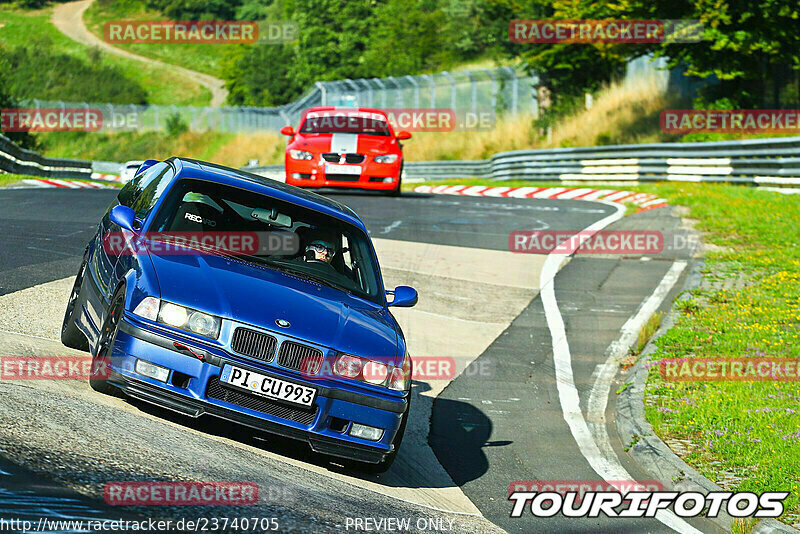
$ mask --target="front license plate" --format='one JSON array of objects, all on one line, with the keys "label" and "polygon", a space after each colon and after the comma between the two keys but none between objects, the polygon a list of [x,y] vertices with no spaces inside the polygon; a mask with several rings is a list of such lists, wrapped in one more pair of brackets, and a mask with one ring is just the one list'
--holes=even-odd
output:
[{"label": "front license plate", "polygon": [[354,165],[347,165],[329,164],[325,164],[325,174],[337,174],[356,175],[360,175],[362,170],[360,166]]},{"label": "front license plate", "polygon": [[285,401],[305,406],[312,406],[317,391],[313,388],[258,373],[226,364],[220,376],[220,381],[235,387],[247,390],[253,393],[273,399]]}]

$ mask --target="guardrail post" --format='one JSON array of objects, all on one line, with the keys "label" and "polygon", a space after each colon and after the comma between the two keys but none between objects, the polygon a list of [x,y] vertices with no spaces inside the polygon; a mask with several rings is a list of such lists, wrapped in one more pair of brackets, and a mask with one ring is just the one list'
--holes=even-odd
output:
[{"label": "guardrail post", "polygon": [[326,93],[327,93],[325,85],[321,82],[317,81],[319,82],[315,82],[315,86],[320,90],[321,96],[321,105],[324,106],[326,105]]}]

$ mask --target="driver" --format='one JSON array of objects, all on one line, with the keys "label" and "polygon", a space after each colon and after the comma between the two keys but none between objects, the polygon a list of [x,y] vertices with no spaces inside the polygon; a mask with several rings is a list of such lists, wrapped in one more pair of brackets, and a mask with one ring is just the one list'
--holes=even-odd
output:
[{"label": "driver", "polygon": [[329,265],[334,255],[335,251],[331,243],[321,239],[317,239],[310,243],[305,250],[305,260],[308,262],[323,262]]}]

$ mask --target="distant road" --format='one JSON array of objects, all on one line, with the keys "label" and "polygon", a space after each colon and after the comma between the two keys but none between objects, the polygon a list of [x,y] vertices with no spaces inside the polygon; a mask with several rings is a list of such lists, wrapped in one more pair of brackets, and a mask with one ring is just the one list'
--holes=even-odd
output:
[{"label": "distant road", "polygon": [[115,47],[98,38],[87,29],[82,18],[85,11],[91,4],[93,0],[80,0],[73,2],[65,3],[56,6],[51,20],[57,29],[71,39],[88,46],[95,46],[115,55],[148,63],[172,70],[183,76],[188,77],[208,89],[212,95],[210,106],[219,107],[223,105],[228,93],[224,86],[224,81],[209,75],[166,63],[129,52]]}]

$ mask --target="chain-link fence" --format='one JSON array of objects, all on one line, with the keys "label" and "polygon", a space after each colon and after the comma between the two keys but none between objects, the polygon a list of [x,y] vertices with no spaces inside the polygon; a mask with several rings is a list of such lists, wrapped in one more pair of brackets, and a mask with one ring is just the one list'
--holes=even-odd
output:
[{"label": "chain-link fence", "polygon": [[[44,109],[91,109],[100,111],[103,118],[103,131],[164,131],[178,118],[192,132],[218,131],[234,133],[264,131],[278,132],[285,125],[296,126],[303,111],[312,106],[328,105],[348,107],[360,106],[396,110],[445,109],[460,117],[470,114],[490,115],[493,123],[500,115],[530,114],[535,117],[540,113],[537,92],[538,78],[513,67],[446,72],[425,75],[318,82],[302,97],[292,103],[276,107],[210,107],[102,104],[36,100],[29,100],[22,104],[26,107]],[[666,61],[663,57],[653,61],[647,56],[630,62],[625,80],[630,81],[655,75],[662,90],[676,90],[681,93],[691,92],[693,88],[676,86],[675,80],[686,78],[666,69]]]},{"label": "chain-link fence", "polygon": [[319,82],[301,98],[287,105],[267,108],[253,107],[208,107],[80,103],[31,99],[22,104],[26,107],[41,109],[91,109],[101,111],[103,119],[103,131],[166,131],[171,120],[174,124],[177,117],[193,132],[215,131],[236,133],[243,132],[268,131],[276,132],[285,125],[296,126],[303,111],[311,106],[328,105],[352,107],[359,106],[398,109],[448,109],[459,115],[470,112],[497,115],[537,112],[535,78],[509,67],[494,69],[437,73],[428,75]]}]

